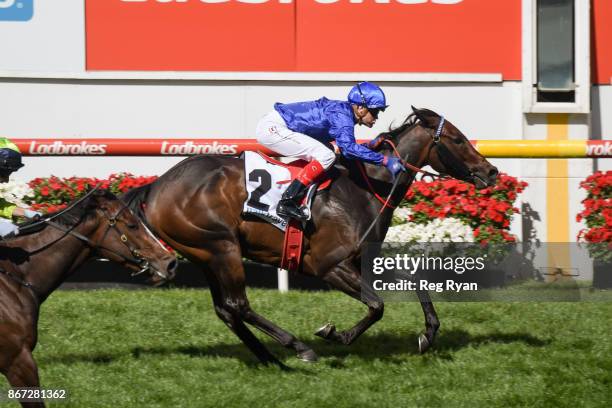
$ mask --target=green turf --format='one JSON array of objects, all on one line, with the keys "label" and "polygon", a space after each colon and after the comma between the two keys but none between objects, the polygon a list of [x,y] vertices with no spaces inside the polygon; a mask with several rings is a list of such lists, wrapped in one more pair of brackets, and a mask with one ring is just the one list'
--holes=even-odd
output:
[{"label": "green turf", "polygon": [[[363,316],[366,308],[341,293],[278,292],[252,289],[249,294],[254,309],[296,335],[315,349],[321,358],[315,365],[298,361],[290,351],[278,346],[263,334],[257,334],[293,371],[285,372],[273,367],[262,367],[213,312],[208,291],[175,290],[56,292],[42,307],[39,342],[36,354],[44,388],[66,388],[70,394],[70,402],[51,406],[70,407],[121,407],[136,406],[159,407],[269,407],[358,407],[455,406],[478,407],[536,406],[541,407],[610,406],[612,399],[612,303],[437,303],[442,326],[434,351],[422,356],[417,353],[416,338],[424,323],[420,306],[414,303],[389,303],[384,318],[351,346],[330,344],[312,335],[316,328],[329,321],[335,322],[339,328],[347,328]],[[0,379],[0,388],[7,388],[5,380]]]}]

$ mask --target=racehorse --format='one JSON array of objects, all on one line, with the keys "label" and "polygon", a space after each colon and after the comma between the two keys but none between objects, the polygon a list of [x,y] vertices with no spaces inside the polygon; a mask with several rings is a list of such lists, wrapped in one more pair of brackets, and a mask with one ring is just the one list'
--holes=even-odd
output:
[{"label": "racehorse", "polygon": [[[40,305],[68,276],[87,260],[93,257],[103,257],[124,265],[138,273],[148,270],[154,283],[160,283],[174,276],[177,265],[176,259],[151,233],[123,202],[108,191],[94,189],[84,198],[70,206],[68,210],[47,216],[41,221],[21,227],[23,235],[0,242],[0,370],[7,378],[12,387],[39,387],[39,378],[37,366],[31,354],[37,342],[37,327]],[[22,406],[44,406],[44,404],[23,402]]]},{"label": "racehorse", "polygon": [[[196,156],[183,160],[152,183],[130,191],[123,197],[161,239],[201,267],[208,280],[216,313],[226,324],[262,362],[282,365],[248,329],[245,322],[265,332],[285,347],[294,349],[298,357],[308,362],[318,358],[314,351],[290,333],[278,327],[251,309],[245,291],[245,279],[242,257],[263,263],[278,266],[282,257],[283,232],[269,224],[241,213],[247,195],[243,161],[237,157],[219,156]],[[383,315],[384,303],[374,292],[361,296],[360,262],[364,235],[368,230],[367,241],[382,242],[392,219],[391,208],[400,203],[416,175],[415,169],[401,174],[395,185],[386,169],[369,164],[365,165],[340,157],[336,163],[334,179],[330,189],[317,193],[312,208],[312,218],[305,228],[302,273],[318,277],[368,306],[368,314],[350,329],[340,332],[329,323],[316,332],[318,336],[349,345]],[[413,169],[429,165],[438,171],[472,183],[479,189],[495,184],[498,170],[479,154],[458,129],[433,111],[413,108],[413,114],[409,115],[401,126],[379,136],[374,149],[388,155],[397,154]],[[440,323],[427,291],[417,291],[425,316],[425,332],[419,336],[419,350],[424,353],[432,344]],[[382,197],[390,194],[387,204]]]}]

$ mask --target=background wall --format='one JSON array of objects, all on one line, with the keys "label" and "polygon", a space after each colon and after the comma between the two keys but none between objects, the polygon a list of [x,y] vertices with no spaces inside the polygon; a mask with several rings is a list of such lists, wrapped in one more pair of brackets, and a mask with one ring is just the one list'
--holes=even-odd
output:
[{"label": "background wall", "polygon": [[[276,101],[293,101],[318,98],[324,95],[330,98],[344,99],[352,83],[294,83],[290,82],[266,83],[225,83],[221,85],[209,82],[202,82],[173,84],[154,82],[115,83],[84,81],[69,83],[50,81],[0,82],[0,92],[7,97],[0,98],[0,108],[7,118],[2,125],[2,133],[15,138],[149,138],[253,138],[257,120],[270,110]],[[520,90],[517,85],[507,84],[471,85],[382,83],[392,106],[382,114],[374,129],[357,127],[357,137],[367,139],[394,125],[399,125],[411,111],[410,106],[427,107],[444,114],[471,139],[517,139],[521,134]],[[106,176],[109,172],[123,170],[139,174],[156,174],[175,163],[178,158],[68,158],[26,157],[26,168],[20,170],[19,177],[27,177],[51,173],[63,176],[73,175],[77,169],[80,175],[94,176]],[[466,94],[482,96],[468,104],[463,102]],[[66,159],[76,166],[66,166]],[[510,166],[512,162],[507,160],[505,166]]]}]

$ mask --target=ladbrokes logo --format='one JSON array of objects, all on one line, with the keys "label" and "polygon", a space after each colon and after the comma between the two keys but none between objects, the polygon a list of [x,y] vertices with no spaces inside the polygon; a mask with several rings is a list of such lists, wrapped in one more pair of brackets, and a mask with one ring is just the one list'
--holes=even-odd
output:
[{"label": "ladbrokes logo", "polygon": [[84,141],[72,143],[67,143],[60,141],[56,141],[52,143],[42,143],[31,141],[29,149],[29,153],[33,155],[102,155],[106,154],[107,146],[106,144],[90,144]]},{"label": "ladbrokes logo", "polygon": [[33,16],[33,0],[0,0],[0,21],[29,21]]},{"label": "ladbrokes logo", "polygon": [[587,145],[587,156],[592,157],[612,157],[612,141],[603,141]]},{"label": "ladbrokes logo", "polygon": [[[248,4],[260,4],[274,2],[281,4],[290,4],[294,2],[294,0],[121,0],[122,2],[137,3],[143,3],[147,2],[152,3],[181,3],[196,2],[214,4],[233,2]],[[374,3],[381,4],[386,4],[395,3],[407,5],[412,4],[421,4],[425,3],[442,4],[455,4],[460,3],[464,0],[374,0]],[[313,0],[317,3],[322,4],[345,3],[358,4],[366,2],[366,0]]]},{"label": "ladbrokes logo", "polygon": [[236,144],[221,144],[216,141],[212,143],[197,144],[192,141],[187,141],[183,143],[174,143],[163,141],[161,148],[161,155],[185,155],[208,154],[217,154],[232,155],[237,153],[238,145]]}]

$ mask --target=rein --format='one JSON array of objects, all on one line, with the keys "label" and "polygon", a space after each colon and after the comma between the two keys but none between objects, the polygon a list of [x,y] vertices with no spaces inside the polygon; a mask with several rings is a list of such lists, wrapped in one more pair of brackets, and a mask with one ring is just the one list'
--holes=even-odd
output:
[{"label": "rein", "polygon": [[[432,137],[433,143],[430,149],[437,148],[438,153],[440,160],[446,168],[451,169],[450,173],[455,174],[454,178],[462,180],[467,179],[473,179],[476,177],[463,162],[458,159],[441,141],[441,137],[444,125],[446,121],[445,116],[440,116],[440,121]],[[452,177],[446,174],[438,174],[423,170],[413,165],[402,158],[395,144],[391,139],[383,138],[377,145],[384,143],[390,145],[394,153],[395,157],[399,158],[402,165],[407,168],[417,173],[422,173],[421,179],[429,175],[433,180],[440,179],[448,179]],[[366,172],[364,165],[360,162],[359,169],[371,193],[383,204],[383,208],[397,208],[388,204],[391,194],[385,199],[378,194],[373,187]]]},{"label": "rein", "polygon": [[409,169],[418,173],[422,173],[424,178],[424,176],[429,176],[435,179],[439,179],[450,178],[446,175],[433,173],[422,169],[417,167],[406,161],[401,157],[395,145],[390,139],[386,139],[382,142],[389,144],[392,148],[396,157],[400,159],[403,166]]},{"label": "rein", "polygon": [[[138,275],[148,270],[149,266],[147,261],[142,258],[137,249],[134,249],[128,242],[127,236],[119,231],[121,241],[130,251],[132,258],[123,255],[113,250],[93,242],[88,238],[81,234],[72,230],[81,222],[79,220],[71,229],[52,221],[54,219],[69,212],[92,195],[100,188],[100,183],[82,197],[64,209],[48,217],[43,218],[38,221],[27,225],[21,228],[22,232],[38,227],[43,224],[48,225],[63,232],[76,238],[83,242],[96,252],[101,249],[112,253],[128,262],[141,266],[141,270],[134,273],[133,276]],[[109,225],[101,240],[102,242],[111,228],[116,227],[117,217],[128,207],[129,203],[121,208],[113,217],[107,217]],[[32,254],[39,252],[49,247],[63,238],[63,236],[40,248],[30,252]]]},{"label": "rein", "polygon": [[[366,231],[362,236],[357,245],[359,248],[363,243],[366,237],[368,236],[372,229],[376,224],[380,216],[386,208],[396,208],[393,206],[388,206],[388,203],[392,196],[399,182],[400,177],[398,175],[394,182],[387,198],[383,203],[384,204]],[[374,193],[376,197],[380,200],[381,199],[374,191],[370,183],[364,168],[362,163],[359,167],[370,188]]]},{"label": "rein", "polygon": [[[116,228],[120,238],[120,240],[129,250],[133,257],[128,257],[111,249],[94,242],[87,237],[73,230],[78,224],[70,228],[48,220],[44,220],[48,225],[76,238],[84,243],[95,252],[101,250],[105,250],[112,253],[128,262],[139,265],[142,269],[132,274],[132,276],[139,275],[149,269],[149,263],[140,254],[138,250],[132,247],[129,243],[128,237],[117,228],[117,218],[124,210],[128,208],[125,204],[113,217],[107,217],[108,225],[106,230],[100,241],[103,241],[111,228]],[[50,245],[46,245],[43,249],[48,247],[58,241],[54,241]],[[41,249],[36,250],[30,253],[33,253],[40,251]]]},{"label": "rein", "polygon": [[8,277],[9,279],[26,288],[29,289],[31,295],[37,306],[37,308],[40,304],[39,299],[34,287],[31,283],[24,280],[12,273],[1,268],[0,269],[0,274]]},{"label": "rein", "polygon": [[[367,175],[364,164],[358,161],[358,167],[362,176],[364,179],[368,187],[373,194],[383,205],[381,212],[385,208],[389,208],[394,209],[397,207],[387,203],[390,201],[391,195],[391,191],[386,199],[385,199],[378,194],[373,187],[368,176]],[[395,187],[395,182],[394,185]]]},{"label": "rein", "polygon": [[43,217],[40,219],[22,227],[20,225],[20,231],[27,231],[38,227],[43,224],[47,223],[52,220],[58,217],[67,213],[89,197],[96,191],[98,190],[101,184],[98,184],[91,190],[85,194],[85,195],[62,210],[47,217]]},{"label": "rein", "polygon": [[[52,220],[74,208],[97,190],[98,185],[83,197],[62,211],[40,221],[30,224],[24,228],[38,226],[44,223],[65,233],[65,234],[38,249],[29,252],[30,255],[40,252],[50,247],[69,234],[84,243],[95,252],[102,250],[108,251],[130,263],[140,266],[140,270],[132,273],[132,276],[139,275],[147,271],[150,267],[149,262],[140,255],[139,251],[130,245],[128,237],[117,228],[117,217],[125,210],[131,211],[126,204],[113,216],[109,217],[104,212],[108,225],[100,241],[104,241],[107,235],[112,228],[116,228],[121,242],[127,247],[132,255],[132,257],[126,256],[114,250],[98,244],[82,234],[72,230],[79,225],[82,219],[78,221],[74,226],[67,227],[52,221]],[[6,276],[20,285],[29,289],[38,301],[36,292],[32,283],[25,280],[12,273],[0,268],[0,273]]]},{"label": "rein", "polygon": [[[462,161],[458,160],[454,154],[441,142],[441,137],[444,125],[446,121],[444,116],[440,116],[440,121],[432,137],[433,143],[429,149],[437,148],[440,161],[459,179],[474,178],[475,176]],[[395,180],[389,193],[386,199],[380,196],[374,189],[366,172],[364,164],[359,161],[358,168],[370,191],[383,205],[375,218],[358,243],[358,247],[360,247],[386,208],[395,209],[397,206],[390,205],[389,202],[398,184],[399,175]],[[427,175],[433,179],[446,179],[451,178],[449,175],[432,173],[421,169],[407,162],[400,154],[395,144],[390,139],[384,138],[379,143],[386,143],[390,145],[393,151],[395,156],[399,159],[403,166],[415,172],[423,175],[421,179]]]}]

